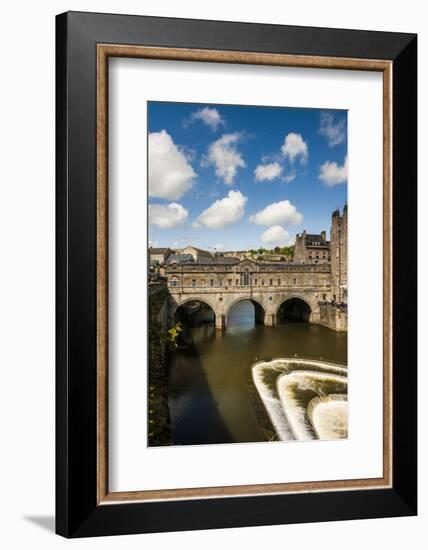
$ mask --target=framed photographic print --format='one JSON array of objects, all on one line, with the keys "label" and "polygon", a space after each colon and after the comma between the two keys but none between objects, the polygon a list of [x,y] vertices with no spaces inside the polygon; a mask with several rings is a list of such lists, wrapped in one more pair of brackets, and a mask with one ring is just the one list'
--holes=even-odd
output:
[{"label": "framed photographic print", "polygon": [[68,12],[57,19],[57,533],[71,537],[416,515],[416,35],[407,34]]}]

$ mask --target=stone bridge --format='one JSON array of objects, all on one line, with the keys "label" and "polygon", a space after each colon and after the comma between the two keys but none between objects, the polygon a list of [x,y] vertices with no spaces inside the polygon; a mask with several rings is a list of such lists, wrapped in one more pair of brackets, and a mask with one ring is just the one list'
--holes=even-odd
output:
[{"label": "stone bridge", "polygon": [[174,264],[166,267],[165,272],[170,293],[169,299],[171,320],[173,320],[180,307],[189,302],[198,301],[207,304],[215,314],[215,328],[222,329],[227,326],[229,313],[234,305],[243,300],[251,300],[255,307],[256,320],[268,326],[275,326],[281,306],[294,298],[293,307],[301,307],[301,311],[305,311],[305,319],[312,323],[320,323],[320,301],[331,299],[330,265],[326,264],[315,265],[286,263],[266,264],[249,260],[244,260],[231,264]]}]

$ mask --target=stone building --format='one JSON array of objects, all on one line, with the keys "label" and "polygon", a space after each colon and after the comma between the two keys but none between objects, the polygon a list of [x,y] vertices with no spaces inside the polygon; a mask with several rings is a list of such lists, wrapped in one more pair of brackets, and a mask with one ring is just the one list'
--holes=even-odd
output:
[{"label": "stone building", "polygon": [[302,234],[297,234],[296,237],[294,252],[294,263],[314,264],[329,263],[330,261],[330,244],[326,239],[326,233],[324,230],[319,234],[307,234],[305,230]]},{"label": "stone building", "polygon": [[334,301],[340,303],[347,303],[347,243],[347,232],[348,220],[347,205],[344,206],[342,217],[337,209],[332,215],[332,222],[330,240],[331,268],[332,292]]},{"label": "stone building", "polygon": [[150,265],[158,265],[163,263],[167,260],[169,256],[175,252],[175,251],[169,248],[159,248],[149,247],[149,261]]},{"label": "stone building", "polygon": [[215,261],[214,255],[210,252],[193,246],[188,246],[180,251],[181,254],[188,254],[192,255],[196,263],[214,263]]},{"label": "stone building", "polygon": [[[215,254],[190,246],[182,249],[178,255],[172,256],[161,268],[169,290],[169,312],[171,325],[180,308],[190,308],[194,302],[204,303],[214,312],[215,327],[222,328],[226,327],[229,310],[240,300],[249,300],[254,304],[257,321],[273,327],[284,313],[312,323],[322,324],[336,330],[347,331],[347,209],[345,205],[342,216],[338,210],[332,214],[331,240],[327,241],[325,231],[315,235],[304,232],[296,237],[295,256],[294,261],[266,262],[247,258],[239,259],[226,253]],[[180,261],[185,257],[188,261]]]},{"label": "stone building", "polygon": [[320,322],[319,302],[331,299],[330,276],[330,268],[329,264],[309,265],[286,263],[277,263],[267,264],[246,259],[232,263],[196,264],[166,264],[165,275],[170,292],[172,316],[179,307],[188,302],[199,300],[207,304],[214,311],[216,327],[223,328],[227,323],[228,311],[233,304],[241,300],[251,300],[259,310],[259,316],[265,325],[272,326],[276,324],[280,307],[285,302],[298,300],[307,310],[307,320],[315,323]]}]

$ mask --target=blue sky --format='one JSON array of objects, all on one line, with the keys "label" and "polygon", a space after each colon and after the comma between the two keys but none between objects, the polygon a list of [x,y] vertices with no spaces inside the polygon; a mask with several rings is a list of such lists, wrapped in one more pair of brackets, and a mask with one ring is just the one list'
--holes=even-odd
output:
[{"label": "blue sky", "polygon": [[203,248],[233,250],[263,247],[270,248],[294,243],[295,234],[305,230],[316,234],[325,229],[329,233],[332,213],[336,208],[342,209],[347,200],[347,111],[332,110],[181,103],[148,102],[149,160],[149,241],[154,246],[185,247],[188,243]]}]

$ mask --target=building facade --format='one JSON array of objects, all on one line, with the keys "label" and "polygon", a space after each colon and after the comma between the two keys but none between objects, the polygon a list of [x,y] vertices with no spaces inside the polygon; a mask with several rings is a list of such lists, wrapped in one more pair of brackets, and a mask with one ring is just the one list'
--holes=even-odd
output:
[{"label": "building facade", "polygon": [[264,325],[272,326],[276,324],[279,307],[287,300],[298,299],[307,304],[310,312],[309,322],[320,323],[319,301],[327,301],[331,297],[330,268],[329,264],[317,265],[307,265],[287,263],[266,264],[245,259],[231,264],[194,265],[172,264],[165,266],[165,275],[169,289],[171,301],[171,314],[173,315],[180,306],[190,301],[201,300],[213,309],[217,328],[224,328],[227,323],[228,311],[233,304],[241,300],[252,300],[263,309]]},{"label": "building facade", "polygon": [[348,244],[347,240],[348,228],[348,210],[346,204],[341,215],[339,210],[335,211],[332,216],[332,221],[330,241],[331,261],[331,281],[333,300],[338,303],[347,303],[347,264],[348,260],[347,249]]},{"label": "building facade", "polygon": [[[190,246],[182,249],[178,255],[170,255],[160,268],[169,290],[169,301],[170,323],[174,322],[174,315],[180,307],[193,301],[204,302],[214,311],[216,328],[226,327],[229,309],[239,300],[251,300],[258,309],[258,316],[267,326],[273,326],[277,323],[280,309],[286,302],[298,302],[308,309],[304,320],[325,325],[336,330],[347,330],[347,207],[345,206],[342,216],[337,209],[332,216],[332,223],[329,242],[324,231],[317,235],[304,232],[296,237],[295,254],[294,261],[283,261],[271,262],[257,261],[247,258],[239,259],[222,254],[215,254]],[[179,261],[184,257],[187,261]]]},{"label": "building facade", "polygon": [[294,252],[294,262],[308,264],[315,264],[330,263],[330,244],[326,239],[326,233],[324,230],[319,234],[307,234],[305,230],[302,234],[297,234],[296,237]]},{"label": "building facade", "polygon": [[173,253],[174,255],[174,250],[167,248],[161,248],[149,247],[148,251],[149,253],[149,265],[158,265],[163,264]]},{"label": "building facade", "polygon": [[196,263],[207,263],[211,264],[215,262],[215,257],[211,252],[192,246],[188,246],[180,251],[181,254],[187,254],[191,255]]}]

